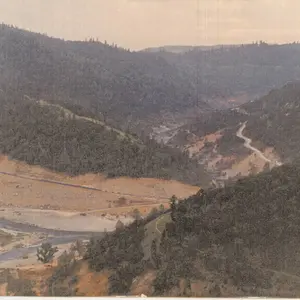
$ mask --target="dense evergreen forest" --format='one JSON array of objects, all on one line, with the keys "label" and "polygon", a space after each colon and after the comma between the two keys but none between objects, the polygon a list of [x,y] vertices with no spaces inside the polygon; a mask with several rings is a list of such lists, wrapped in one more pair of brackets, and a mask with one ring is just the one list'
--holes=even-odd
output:
[{"label": "dense evergreen forest", "polygon": [[206,112],[223,105],[228,105],[227,99],[244,94],[252,96],[265,94],[271,89],[300,78],[299,58],[300,50],[299,44],[279,45],[269,45],[262,43],[229,48],[204,49],[196,48],[184,53],[176,54],[168,52],[149,53],[145,52],[134,52],[91,39],[84,42],[65,41],[26,31],[2,24],[0,28],[0,89],[12,88],[22,96],[25,94],[31,97],[59,103],[69,103],[85,107],[107,121],[124,128],[131,124],[154,117],[161,119],[162,113],[183,113],[189,109],[197,107],[201,111]]},{"label": "dense evergreen forest", "polygon": [[[178,73],[176,67],[169,63],[164,59],[154,55],[143,53],[134,53],[130,51],[91,40],[84,42],[73,42],[56,39],[3,25],[0,25],[0,87],[4,90],[8,88],[13,89],[18,92],[20,96],[27,95],[34,98],[55,102],[65,102],[82,106],[93,112],[101,115],[103,119],[125,127],[130,120],[144,119],[157,114],[161,111],[166,111],[170,112],[181,111],[195,104],[195,91],[191,86],[188,77]],[[209,107],[201,101],[196,104],[204,109]]]},{"label": "dense evergreen forest", "polygon": [[[74,115],[68,115],[62,111],[27,98],[20,99],[14,94],[6,94],[0,91],[0,102],[1,106],[0,117],[0,151],[14,159],[73,175],[83,174],[88,172],[103,173],[111,177],[120,176],[164,178],[168,179],[172,178],[195,184],[207,185],[208,181],[208,176],[200,165],[189,159],[188,155],[175,149],[160,145],[149,139],[141,140],[127,133],[82,119],[78,119]],[[88,114],[75,107],[73,111],[78,111],[82,114]]]},{"label": "dense evergreen forest", "polygon": [[296,158],[299,159],[300,147],[300,82],[287,84],[287,85],[280,89],[271,91],[268,95],[257,101],[244,105],[244,108],[251,113],[245,132],[250,137],[255,141],[260,141],[264,145],[272,147],[276,150],[285,161],[291,161]]},{"label": "dense evergreen forest", "polygon": [[[182,202],[172,202],[171,209],[172,222],[167,224],[160,240],[156,240],[160,247],[151,247],[152,261],[143,261],[142,241],[145,236],[144,228],[148,221],[137,221],[122,231],[118,231],[100,240],[91,240],[86,256],[93,270],[98,271],[108,268],[115,271],[110,279],[110,290],[112,294],[123,294],[129,293],[133,278],[148,270],[156,270],[156,278],[153,283],[153,295],[164,296],[168,295],[177,296],[268,296],[293,297],[299,293],[300,287],[299,233],[300,205],[299,199],[300,191],[300,167],[286,165],[264,173],[239,180],[235,183],[220,189],[202,191]],[[203,289],[192,290],[191,285],[197,283],[201,285]]]}]

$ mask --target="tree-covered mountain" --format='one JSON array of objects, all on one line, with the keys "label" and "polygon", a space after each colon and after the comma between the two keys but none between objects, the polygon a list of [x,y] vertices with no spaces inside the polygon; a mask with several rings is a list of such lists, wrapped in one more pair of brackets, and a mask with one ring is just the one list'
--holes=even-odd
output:
[{"label": "tree-covered mountain", "polygon": [[[92,40],[84,42],[74,42],[57,39],[7,26],[3,24],[0,27],[0,87],[4,90],[8,88],[15,90],[22,96],[27,95],[34,98],[59,103],[69,103],[82,106],[93,112],[101,115],[103,119],[110,120],[115,124],[126,127],[128,122],[140,120],[166,111],[170,112],[183,111],[189,107],[195,106],[195,91],[192,87],[187,76],[180,75],[175,66],[169,63],[163,58],[152,54],[133,52]],[[204,109],[208,108],[207,104],[198,101],[197,106]]]},{"label": "tree-covered mountain", "polygon": [[[190,160],[186,154],[159,144],[149,139],[141,140],[135,136],[111,127],[96,119],[80,117],[76,114],[80,110],[69,105],[69,111],[60,106],[50,105],[42,101],[36,101],[27,97],[19,98],[18,94],[0,92],[0,102],[1,106],[0,117],[0,152],[8,155],[12,158],[43,167],[73,175],[83,174],[91,172],[96,173],[103,173],[109,176],[152,177],[169,179],[171,178],[202,185],[208,184],[208,177],[201,166]],[[88,111],[82,112],[80,113],[88,116]]]},{"label": "tree-covered mountain", "polygon": [[244,105],[245,110],[251,114],[244,133],[246,134],[255,141],[260,142],[260,147],[264,147],[268,146],[274,148],[284,161],[291,161],[294,159],[299,158],[300,148],[300,95],[300,82],[296,82],[287,85],[280,89],[271,91],[269,94],[257,101]]},{"label": "tree-covered mountain", "polygon": [[[222,102],[218,101],[219,98],[227,99],[231,98],[235,99],[237,104],[247,100],[262,96],[267,93],[272,89],[279,88],[288,82],[300,79],[300,65],[299,61],[300,47],[298,43],[279,45],[270,45],[263,42],[231,47],[222,46],[205,49],[201,49],[201,47],[195,47],[186,52],[181,54],[177,54],[166,52],[159,52],[160,55],[179,69],[187,73],[194,88],[198,90],[212,107],[217,108]],[[246,96],[245,100],[241,99],[243,95]]]},{"label": "tree-covered mountain", "polygon": [[[195,280],[204,281],[208,288],[202,292],[202,296],[234,296],[239,295],[250,296],[296,296],[300,286],[298,250],[299,245],[298,230],[298,221],[300,210],[299,194],[300,172],[299,168],[287,165],[265,173],[240,180],[233,185],[220,189],[205,192],[192,197],[185,202],[180,203],[173,208],[174,226],[169,227],[164,236],[160,250],[162,254],[157,278],[154,283],[155,290],[160,294],[178,284],[180,277],[190,282]],[[280,284],[286,282],[285,288]],[[165,285],[159,284],[166,281]]]},{"label": "tree-covered mountain", "polygon": [[[202,191],[184,201],[177,202],[175,198],[171,199],[171,208],[169,212],[137,221],[130,225],[111,234],[107,234],[101,239],[92,239],[88,245],[84,259],[89,263],[90,271],[108,276],[108,295],[133,295],[135,282],[140,282],[139,293],[144,293],[148,296],[156,296],[233,297],[242,296],[295,297],[300,291],[299,229],[300,209],[300,168],[292,165],[286,165],[264,173],[239,180],[235,183],[220,189]],[[48,280],[56,281],[58,287],[74,275],[71,271],[58,277],[53,276]],[[62,269],[58,267],[55,274]],[[56,296],[60,295],[58,289]],[[67,284],[63,288],[68,289]]]},{"label": "tree-covered mountain", "polygon": [[66,41],[18,29],[2,24],[0,28],[0,88],[5,89],[9,88],[37,99],[43,99],[49,102],[77,104],[86,108],[118,127],[138,126],[140,121],[162,119],[165,113],[189,115],[196,107],[199,112],[211,111],[211,107],[217,108],[235,105],[228,102],[229,97],[239,99],[240,95],[246,95],[245,99],[236,102],[245,101],[254,95],[261,95],[273,88],[283,86],[286,82],[300,78],[300,66],[298,59],[300,48],[298,44],[282,45],[266,45],[265,43],[232,47],[214,47],[207,49],[196,47],[185,53],[173,53],[167,52],[149,53],[144,51],[134,52],[90,39],[84,42],[74,41]]}]

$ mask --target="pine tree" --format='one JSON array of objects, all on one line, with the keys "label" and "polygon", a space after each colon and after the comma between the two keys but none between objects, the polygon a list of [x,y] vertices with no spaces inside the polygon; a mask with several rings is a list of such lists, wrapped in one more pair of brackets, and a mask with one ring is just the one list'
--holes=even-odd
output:
[{"label": "pine tree", "polygon": [[171,216],[171,218],[174,222],[175,220],[175,215],[176,209],[177,199],[175,195],[173,195],[170,200]]},{"label": "pine tree", "polygon": [[58,248],[56,247],[51,247],[53,246],[49,243],[43,243],[37,250],[37,259],[43,263],[48,263],[52,261],[54,257],[54,255],[58,250]]},{"label": "pine tree", "polygon": [[77,253],[79,257],[83,257],[85,253],[85,247],[84,243],[80,240],[76,240],[76,242],[71,246],[71,250],[75,253],[77,252]]},{"label": "pine tree", "polygon": [[166,211],[165,210],[165,208],[163,204],[162,203],[159,207],[159,211],[162,212]]},{"label": "pine tree", "polygon": [[132,214],[134,219],[138,221],[141,220],[142,216],[141,218],[141,214],[139,210],[138,209],[134,209],[133,213]]},{"label": "pine tree", "polygon": [[119,220],[118,220],[116,224],[116,231],[120,231],[124,230],[125,226],[123,222]]}]

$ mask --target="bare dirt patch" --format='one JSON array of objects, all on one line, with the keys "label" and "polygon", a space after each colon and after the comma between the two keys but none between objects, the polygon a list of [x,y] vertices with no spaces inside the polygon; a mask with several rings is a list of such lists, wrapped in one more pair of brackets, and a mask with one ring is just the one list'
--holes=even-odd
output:
[{"label": "bare dirt patch", "polygon": [[150,271],[148,271],[143,274],[135,279],[132,284],[130,294],[133,295],[139,296],[142,294],[147,295],[151,295],[153,291],[152,290],[152,284],[156,277],[156,271],[152,270]]},{"label": "bare dirt patch", "polygon": [[172,181],[147,178],[134,179],[125,177],[113,179],[107,179],[102,175],[89,174],[75,177],[70,177],[65,174],[52,172],[36,166],[30,166],[24,163],[10,160],[5,156],[0,156],[0,171],[13,174],[30,176],[31,178],[35,178],[58,181],[63,183],[80,185],[100,189],[103,191],[97,191],[64,186],[51,183],[37,181],[0,174],[0,204],[4,207],[15,206],[13,207],[41,208],[80,211],[111,208],[118,207],[118,201],[121,197],[125,197],[129,206],[131,201],[136,205],[154,204],[167,201],[174,194],[180,198],[184,198],[194,194],[199,190],[199,187],[184,184],[177,181]]},{"label": "bare dirt patch", "polygon": [[160,206],[163,205],[165,209],[168,209],[170,206],[169,202],[160,202],[155,204],[141,205],[135,205],[131,206],[119,207],[114,208],[97,210],[91,211],[90,210],[89,215],[98,216],[112,215],[113,216],[130,216],[133,211],[137,209],[141,213],[142,217],[147,215],[154,209],[160,209]]},{"label": "bare dirt patch", "polygon": [[191,156],[199,153],[204,147],[206,142],[211,143],[216,143],[216,141],[222,137],[222,135],[220,131],[217,131],[217,132],[207,135],[199,139],[192,144],[187,146],[187,150],[188,150]]},{"label": "bare dirt patch", "polygon": [[[247,176],[250,174],[256,174],[263,171],[267,164],[264,160],[259,157],[256,153],[252,153],[252,154],[239,161],[235,162],[231,167],[231,168],[226,170],[226,172],[229,177],[233,177],[239,174],[242,176]],[[263,151],[262,151],[265,156],[272,161],[280,160],[279,159],[279,157],[275,152],[273,148],[267,148]],[[270,168],[274,167],[275,165],[270,164]]]},{"label": "bare dirt patch", "polygon": [[77,274],[78,278],[78,282],[77,286],[79,295],[99,297],[100,296],[104,296],[108,295],[108,282],[109,272],[107,271],[96,273],[90,271],[88,265],[85,263],[83,263],[81,268],[79,272]]}]

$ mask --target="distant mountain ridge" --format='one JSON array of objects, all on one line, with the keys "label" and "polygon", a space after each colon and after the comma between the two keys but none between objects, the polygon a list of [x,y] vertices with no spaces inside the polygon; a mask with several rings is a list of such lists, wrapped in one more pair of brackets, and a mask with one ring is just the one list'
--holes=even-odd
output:
[{"label": "distant mountain ridge", "polygon": [[300,65],[299,61],[300,49],[300,43],[295,43],[278,45],[261,42],[237,46],[227,48],[223,47],[208,49],[204,51],[200,50],[196,47],[186,52],[178,54],[162,51],[155,54],[165,59],[176,66],[178,70],[183,72],[189,79],[194,88],[202,95],[202,99],[215,109],[220,109],[218,103],[227,102],[232,99],[232,106],[236,102],[235,106],[240,105],[239,99],[245,97],[248,101],[265,95],[271,90],[275,88],[280,88],[289,82],[300,80]]},{"label": "distant mountain ridge", "polygon": [[152,47],[141,50],[141,52],[149,52],[154,53],[163,51],[167,52],[176,53],[183,53],[194,50],[199,50],[203,51],[208,50],[223,48],[227,48],[226,49],[234,47],[238,47],[241,46],[237,44],[235,45],[214,45],[206,46],[202,45],[198,46],[192,46],[184,45],[186,46],[174,45],[169,45],[158,47]]}]

